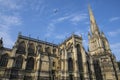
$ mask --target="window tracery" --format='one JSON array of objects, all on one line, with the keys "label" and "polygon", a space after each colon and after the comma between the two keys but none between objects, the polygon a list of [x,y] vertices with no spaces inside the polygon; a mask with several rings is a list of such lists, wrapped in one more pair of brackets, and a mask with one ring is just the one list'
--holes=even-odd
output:
[{"label": "window tracery", "polygon": [[26,65],[26,70],[34,70],[34,58],[30,57],[31,58],[28,58]]},{"label": "window tracery", "polygon": [[20,42],[17,48],[17,49],[16,53],[21,54],[25,54],[26,50],[25,52],[26,47],[25,46],[25,42],[23,41],[21,42]]},{"label": "window tracery", "polygon": [[3,54],[0,59],[0,66],[3,67],[7,67],[8,62],[8,58],[9,58],[8,54]]},{"label": "window tracery", "polygon": [[35,51],[34,44],[32,43],[30,43],[28,49],[28,55],[31,56],[35,55]]},{"label": "window tracery", "polygon": [[15,68],[21,69],[22,67],[23,61],[23,57],[22,56],[18,56],[16,59],[15,64]]}]

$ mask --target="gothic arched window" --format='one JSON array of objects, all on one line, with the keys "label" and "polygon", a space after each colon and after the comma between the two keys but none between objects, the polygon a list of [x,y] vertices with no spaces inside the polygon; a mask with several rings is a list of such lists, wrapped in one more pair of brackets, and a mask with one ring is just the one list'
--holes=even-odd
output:
[{"label": "gothic arched window", "polygon": [[0,66],[3,67],[7,67],[8,62],[8,58],[9,58],[8,54],[5,54],[1,56],[0,61]]},{"label": "gothic arched window", "polygon": [[45,50],[47,53],[51,53],[51,51],[50,47],[46,47]]},{"label": "gothic arched window", "polygon": [[23,41],[19,43],[16,53],[21,54],[25,54],[25,42]]},{"label": "gothic arched window", "polygon": [[39,44],[37,48],[39,53],[44,51],[43,50],[43,49],[41,45],[40,46]]},{"label": "gothic arched window", "polygon": [[53,54],[56,54],[56,50],[57,49],[53,48]]},{"label": "gothic arched window", "polygon": [[34,70],[34,58],[30,57],[31,58],[28,58],[26,65],[26,70]]},{"label": "gothic arched window", "polygon": [[68,71],[71,72],[73,71],[73,62],[72,58],[69,58],[68,61]]},{"label": "gothic arched window", "polygon": [[33,56],[35,54],[34,50],[35,52],[34,45],[32,42],[31,44],[29,44],[28,50],[28,54],[29,56]]},{"label": "gothic arched window", "polygon": [[23,61],[23,57],[22,56],[18,56],[16,59],[15,64],[15,68],[21,69],[22,67]]}]

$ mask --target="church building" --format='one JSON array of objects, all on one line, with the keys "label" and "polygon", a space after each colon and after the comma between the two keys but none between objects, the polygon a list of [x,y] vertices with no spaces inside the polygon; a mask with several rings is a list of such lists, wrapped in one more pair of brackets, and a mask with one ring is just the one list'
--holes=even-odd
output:
[{"label": "church building", "polygon": [[19,34],[17,39],[12,49],[7,48],[3,46],[3,42],[4,42],[2,38],[0,40],[0,80],[120,80],[120,70],[119,68],[115,57],[111,51],[110,47],[109,42],[103,32],[101,32],[97,24],[91,8],[90,9],[90,5],[88,9],[89,10],[90,22],[90,32],[88,32],[88,36],[89,44],[88,42],[89,48],[87,52],[83,46],[83,41],[82,36],[77,35],[73,34],[63,42],[60,44],[55,44],[37,39],[36,39]]}]

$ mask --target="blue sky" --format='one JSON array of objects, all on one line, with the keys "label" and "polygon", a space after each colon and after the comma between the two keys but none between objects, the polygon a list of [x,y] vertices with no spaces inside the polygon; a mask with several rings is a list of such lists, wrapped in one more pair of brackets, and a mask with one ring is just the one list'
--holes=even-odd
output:
[{"label": "blue sky", "polygon": [[87,36],[90,26],[88,11],[87,4],[90,3],[94,14],[98,25],[101,31],[103,31],[107,37],[109,41],[112,52],[114,53],[117,58],[117,60],[120,60],[120,36],[119,38],[120,32],[120,0],[0,0],[0,37],[3,37],[4,41],[4,46],[7,47],[11,48],[14,44],[17,38],[18,34],[18,32],[22,32],[23,35],[27,36],[31,35],[30,36],[34,38],[38,38],[39,36],[39,39],[44,40],[51,42],[53,42],[59,44],[73,33],[73,32],[79,35],[82,35],[83,39],[83,44],[87,51],[88,42],[88,38]]}]

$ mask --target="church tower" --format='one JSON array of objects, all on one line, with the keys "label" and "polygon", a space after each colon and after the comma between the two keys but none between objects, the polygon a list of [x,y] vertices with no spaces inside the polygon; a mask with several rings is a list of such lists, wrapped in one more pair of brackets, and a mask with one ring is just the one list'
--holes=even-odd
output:
[{"label": "church tower", "polygon": [[93,61],[94,71],[96,78],[96,80],[120,80],[120,75],[117,63],[116,64],[116,60],[110,49],[109,43],[106,37],[103,32],[100,31],[95,19],[95,18],[92,11],[91,7],[89,5],[88,10],[89,8],[90,23],[90,31],[92,31],[88,33],[89,43],[89,54],[92,58]]},{"label": "church tower", "polygon": [[89,12],[90,18],[90,22],[91,26],[90,24],[91,35],[89,31],[88,35],[89,41],[89,45],[90,55],[94,55],[103,54],[103,53],[107,54],[111,53],[111,52],[110,48],[109,43],[103,32],[100,32],[99,28],[96,22],[95,18],[91,9],[89,5]]}]

